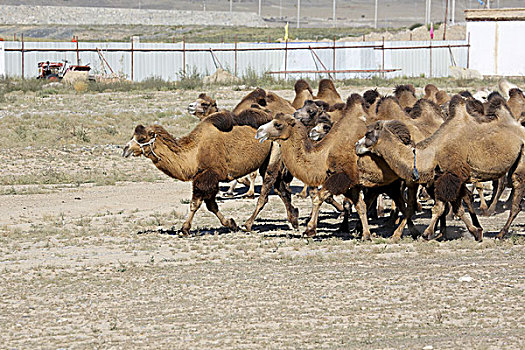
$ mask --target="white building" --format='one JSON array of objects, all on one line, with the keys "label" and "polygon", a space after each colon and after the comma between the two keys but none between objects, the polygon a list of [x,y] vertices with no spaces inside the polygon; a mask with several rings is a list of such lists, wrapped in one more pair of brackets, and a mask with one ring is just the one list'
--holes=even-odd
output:
[{"label": "white building", "polygon": [[467,35],[470,35],[470,68],[477,70],[483,75],[512,76],[525,76],[525,8],[517,8],[515,9],[493,9],[465,10],[465,18],[467,22]]}]

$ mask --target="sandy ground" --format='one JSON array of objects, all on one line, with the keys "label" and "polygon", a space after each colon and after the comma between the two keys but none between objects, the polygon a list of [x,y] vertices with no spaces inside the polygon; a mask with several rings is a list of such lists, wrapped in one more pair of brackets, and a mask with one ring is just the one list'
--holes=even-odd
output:
[{"label": "sandy ground", "polygon": [[[220,227],[218,220],[203,208],[196,215],[191,237],[179,237],[177,233],[188,211],[191,185],[163,177],[147,159],[123,159],[118,144],[95,153],[82,147],[51,148],[8,149],[0,155],[3,166],[0,178],[33,174],[38,177],[46,166],[70,165],[67,171],[79,174],[99,163],[128,176],[130,180],[113,183],[13,184],[0,186],[0,349],[169,348],[194,349],[211,348],[406,349],[521,349],[525,347],[525,313],[523,299],[525,284],[525,216],[522,212],[513,223],[511,236],[500,242],[493,238],[509,214],[501,208],[494,217],[480,217],[486,235],[483,243],[476,243],[458,220],[449,221],[450,242],[416,241],[406,237],[397,244],[381,236],[392,233],[382,218],[371,222],[372,231],[378,236],[370,242],[359,241],[337,231],[341,219],[332,207],[323,205],[317,240],[305,241],[287,225],[282,202],[273,194],[250,233],[229,231]],[[234,199],[221,197],[219,205],[224,214],[242,224],[256,205],[254,200],[241,198],[245,188],[240,186]],[[300,211],[300,222],[303,229],[310,209],[310,200],[293,197]],[[428,222],[431,202],[414,219],[421,231]],[[229,106],[239,93],[217,92],[218,99]],[[103,94],[79,98],[81,103],[100,105]],[[157,108],[165,100],[166,94],[159,93],[160,99],[148,97],[149,108]],[[144,102],[125,99],[127,109]],[[293,190],[299,193],[302,184],[293,181]],[[184,93],[181,99],[186,103],[190,101],[190,93]],[[48,107],[44,104],[39,112],[45,114]]]}]

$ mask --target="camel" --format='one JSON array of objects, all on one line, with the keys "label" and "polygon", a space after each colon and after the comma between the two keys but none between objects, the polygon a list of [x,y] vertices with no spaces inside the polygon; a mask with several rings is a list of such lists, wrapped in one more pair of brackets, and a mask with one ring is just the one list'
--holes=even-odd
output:
[{"label": "camel", "polygon": [[325,101],[329,106],[339,103],[343,103],[341,97],[337,91],[333,82],[329,79],[322,79],[319,83],[318,92],[314,99]]},{"label": "camel", "polygon": [[512,114],[516,120],[520,121],[521,124],[525,119],[525,95],[519,88],[514,88],[509,91],[509,98],[507,104]]},{"label": "camel", "polygon": [[308,82],[302,79],[298,79],[294,86],[295,93],[295,97],[292,103],[292,106],[296,109],[298,109],[304,106],[304,102],[307,100],[313,100],[314,98],[313,96],[313,92]]},{"label": "camel", "polygon": [[201,93],[196,101],[190,104],[187,109],[190,114],[194,115],[201,120],[214,113],[219,111],[217,105],[216,101],[210,97],[205,93]]},{"label": "camel", "polygon": [[406,85],[398,85],[394,90],[394,94],[402,108],[405,110],[412,108],[415,103],[419,100],[416,98],[414,85],[410,84]]},{"label": "camel", "polygon": [[[226,219],[219,209],[215,199],[219,189],[218,184],[222,181],[230,181],[253,172],[258,169],[264,170],[271,152],[272,145],[270,142],[258,143],[254,140],[255,132],[254,128],[248,125],[237,125],[241,123],[249,124],[256,123],[257,119],[266,121],[261,112],[258,114],[248,110],[241,120],[229,112],[219,112],[211,115],[198,124],[189,134],[179,139],[172,137],[163,127],[156,125],[145,127],[141,125],[136,126],[132,139],[124,146],[123,157],[136,156],[144,156],[150,159],[157,168],[169,176],[182,181],[192,181],[193,193],[188,217],[182,227],[182,234],[189,235],[193,218],[203,201],[210,211],[216,215],[222,225],[232,230],[237,230],[237,225],[233,219]],[[288,218],[294,227],[298,226],[297,218],[298,214],[296,209],[292,207],[289,192],[286,192],[286,186],[281,182],[276,190],[285,204],[288,214]]]},{"label": "camel", "polygon": [[284,99],[276,94],[272,92],[267,92],[261,88],[257,88],[251,92],[241,100],[233,110],[232,112],[237,115],[244,110],[251,108],[255,105],[257,105],[261,108],[272,112],[273,113],[294,113],[295,109],[290,102]]},{"label": "camel", "polygon": [[[370,232],[366,215],[366,206],[361,193],[362,186],[373,187],[391,185],[399,178],[382,161],[372,156],[359,159],[353,150],[353,141],[358,140],[364,133],[366,129],[364,118],[364,101],[358,94],[353,94],[348,98],[345,110],[345,116],[333,126],[331,132],[319,142],[314,144],[307,136],[307,128],[295,118],[290,115],[278,114],[272,121],[259,127],[256,137],[262,141],[269,139],[277,141],[281,146],[283,162],[292,175],[313,188],[322,187],[312,195],[312,214],[303,235],[307,237],[315,236],[320,206],[327,197],[331,194],[335,195],[342,194],[351,201],[359,215],[363,231],[363,239],[370,239]],[[401,232],[396,231],[395,236],[400,238]],[[409,228],[414,228],[409,218]]]},{"label": "camel", "polygon": [[432,210],[432,220],[423,235],[428,238],[433,237],[435,224],[444,212],[446,202],[451,202],[456,213],[465,223],[477,241],[481,241],[483,236],[481,227],[470,221],[460,203],[465,194],[465,184],[469,182],[495,180],[508,173],[514,189],[513,201],[508,220],[497,236],[503,239],[520,209],[520,203],[525,191],[525,131],[512,116],[508,108],[498,99],[492,102],[486,116],[480,116],[471,112],[477,108],[469,105],[473,102],[456,95],[451,101],[449,118],[432,136],[414,146],[402,141],[411,133],[398,121],[381,121],[372,126],[367,133],[356,145],[356,152],[361,155],[369,152],[381,156],[396,173],[407,182],[417,182],[425,184],[435,183],[435,204]]}]

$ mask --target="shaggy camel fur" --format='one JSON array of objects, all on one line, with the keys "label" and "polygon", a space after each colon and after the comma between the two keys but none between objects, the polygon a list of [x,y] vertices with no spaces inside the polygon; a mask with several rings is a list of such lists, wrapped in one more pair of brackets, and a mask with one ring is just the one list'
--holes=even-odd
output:
[{"label": "shaggy camel fur", "polygon": [[[357,141],[364,133],[366,128],[363,116],[365,112],[363,106],[364,102],[359,95],[354,94],[348,99],[345,111],[345,116],[333,126],[332,130],[323,140],[314,144],[307,136],[307,128],[290,115],[280,114],[270,122],[260,127],[257,132],[257,138],[261,140],[272,139],[281,144],[283,162],[292,175],[313,188],[322,187],[312,195],[312,213],[306,229],[303,235],[310,237],[315,235],[320,207],[324,200],[331,194],[344,194],[354,205],[359,215],[363,230],[363,239],[370,239],[370,233],[366,213],[366,206],[360,191],[363,185],[368,187],[390,185],[399,178],[382,162],[376,162],[377,158],[367,157],[359,160],[353,149],[353,141]],[[360,169],[365,170],[360,174]]]},{"label": "shaggy camel fur", "polygon": [[197,100],[189,104],[187,109],[190,114],[194,115],[201,120],[214,113],[219,111],[217,105],[216,100],[213,99],[205,93],[200,93]]},{"label": "shaggy camel fur", "polygon": [[512,116],[506,106],[498,99],[491,104],[487,116],[480,116],[468,111],[476,110],[475,106],[469,106],[472,102],[455,95],[450,104],[450,117],[431,137],[417,144],[415,148],[402,140],[410,136],[408,129],[399,126],[400,122],[378,122],[356,145],[356,151],[360,154],[371,152],[381,156],[400,177],[407,181],[416,181],[427,184],[434,183],[436,201],[432,211],[431,223],[424,232],[425,237],[433,237],[435,224],[444,211],[446,202],[451,202],[457,215],[461,217],[476,240],[482,241],[482,229],[472,224],[461,205],[461,201],[465,193],[466,182],[495,180],[509,172],[514,190],[513,201],[508,220],[497,237],[502,238],[506,235],[511,224],[521,209],[520,204],[525,192],[525,131]]},{"label": "shaggy camel fur", "polygon": [[398,99],[399,103],[404,110],[412,108],[417,101],[418,100],[415,94],[415,88],[411,83],[406,85],[398,85],[394,90],[394,96]]},{"label": "shaggy camel fur", "polygon": [[242,111],[251,108],[256,105],[263,109],[268,110],[275,114],[278,113],[294,113],[295,109],[290,102],[284,99],[276,94],[272,92],[267,92],[260,88],[256,88],[256,89],[243,98],[239,103],[233,110],[232,112],[237,115]]},{"label": "shaggy camel fur", "polygon": [[298,79],[300,80],[297,80],[294,86],[295,93],[295,97],[292,103],[292,106],[296,109],[303,107],[306,100],[312,100],[314,99],[313,94],[313,92],[308,82],[302,79]]},{"label": "shaggy camel fur", "polygon": [[[182,227],[183,234],[189,235],[194,215],[204,201],[208,209],[217,216],[221,224],[233,230],[238,229],[234,219],[226,219],[219,210],[215,198],[219,189],[219,182],[232,180],[246,175],[258,169],[264,168],[267,163],[272,144],[268,142],[260,144],[255,141],[255,131],[250,125],[236,126],[235,116],[228,112],[219,112],[210,116],[197,125],[189,134],[179,139],[172,137],[165,129],[158,125],[146,126],[138,125],[131,140],[126,145],[123,152],[123,157],[143,155],[152,160],[155,166],[169,176],[182,181],[192,181],[193,191],[189,215]],[[286,207],[292,225],[297,226],[297,210],[292,207],[289,194],[278,191]],[[260,116],[255,115],[252,119],[256,119]]]}]

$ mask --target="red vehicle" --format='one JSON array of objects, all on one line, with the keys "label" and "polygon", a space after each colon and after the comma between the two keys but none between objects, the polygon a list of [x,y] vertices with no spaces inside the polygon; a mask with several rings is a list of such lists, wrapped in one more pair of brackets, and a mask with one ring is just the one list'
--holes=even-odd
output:
[{"label": "red vehicle", "polygon": [[62,79],[68,71],[81,71],[88,72],[92,69],[86,65],[67,65],[68,61],[64,60],[63,62],[53,62],[47,61],[38,63],[38,79],[46,79],[52,81],[57,81]]}]

